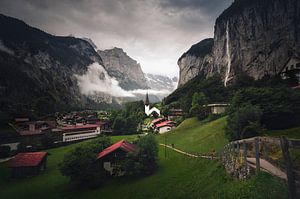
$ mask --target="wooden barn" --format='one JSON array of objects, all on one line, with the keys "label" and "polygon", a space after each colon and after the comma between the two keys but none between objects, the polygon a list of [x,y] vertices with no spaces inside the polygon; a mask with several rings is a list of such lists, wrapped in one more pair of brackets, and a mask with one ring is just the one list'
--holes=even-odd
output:
[{"label": "wooden barn", "polygon": [[135,145],[130,143],[125,140],[122,140],[118,142],[105,149],[98,154],[97,159],[100,163],[103,168],[110,173],[110,175],[120,176],[124,174],[120,169],[120,163],[124,160],[125,160],[129,153],[133,153],[138,151],[138,147]]},{"label": "wooden barn", "polygon": [[24,153],[18,153],[14,158],[9,161],[9,166],[12,170],[12,177],[17,178],[35,175],[46,169],[47,157],[47,152],[28,152]]}]

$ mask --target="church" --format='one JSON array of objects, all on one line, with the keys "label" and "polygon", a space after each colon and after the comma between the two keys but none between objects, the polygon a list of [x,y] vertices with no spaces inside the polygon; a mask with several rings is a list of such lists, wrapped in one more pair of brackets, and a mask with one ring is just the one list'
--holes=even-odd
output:
[{"label": "church", "polygon": [[155,107],[152,107],[150,110],[150,105],[148,93],[146,94],[145,107],[145,113],[147,116],[151,116],[151,115],[155,117],[157,117],[161,115],[160,112],[160,110]]}]

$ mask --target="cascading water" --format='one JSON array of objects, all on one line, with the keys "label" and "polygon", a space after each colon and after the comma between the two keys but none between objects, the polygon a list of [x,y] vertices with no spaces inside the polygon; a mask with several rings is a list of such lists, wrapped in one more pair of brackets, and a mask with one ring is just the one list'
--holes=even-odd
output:
[{"label": "cascading water", "polygon": [[227,62],[227,67],[224,83],[225,88],[227,86],[227,82],[228,82],[231,69],[231,59],[229,45],[229,24],[227,20],[226,29],[226,46]]}]

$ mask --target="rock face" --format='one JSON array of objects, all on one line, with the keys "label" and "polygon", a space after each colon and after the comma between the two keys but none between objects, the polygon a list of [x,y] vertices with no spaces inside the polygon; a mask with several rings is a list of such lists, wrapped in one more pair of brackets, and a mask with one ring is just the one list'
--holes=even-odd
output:
[{"label": "rock face", "polygon": [[194,45],[186,52],[180,57],[178,61],[178,65],[180,69],[180,73],[178,86],[180,86],[197,76],[201,73],[205,73],[205,74],[209,73],[209,65],[212,64],[212,59],[211,55],[213,44],[213,40],[211,37],[210,39],[206,39]]},{"label": "rock face", "polygon": [[[207,62],[203,68],[203,57],[198,55],[196,59],[179,60],[180,74],[180,85],[198,75],[205,77],[210,76],[216,73],[220,73],[223,78],[225,86],[234,79],[237,74],[244,72],[257,79],[261,78],[266,75],[275,75],[280,73],[291,58],[300,58],[300,45],[299,41],[300,37],[300,2],[297,0],[235,0],[232,5],[221,14],[217,19],[215,24],[214,43],[210,54],[211,58],[211,62]],[[186,72],[189,67],[195,63],[196,69],[190,70],[190,73]]]},{"label": "rock face", "polygon": [[0,15],[0,71],[0,111],[9,112],[15,114],[27,113],[31,111],[39,113],[49,113],[60,110],[78,109],[95,105],[99,106],[100,104],[93,101],[80,93],[77,83],[77,80],[74,74],[83,75],[87,70],[87,66],[95,62],[102,66],[101,58],[90,44],[84,40],[72,37],[60,37],[51,35],[30,26],[19,20],[2,15]]},{"label": "rock face", "polygon": [[109,75],[115,77],[118,81],[123,89],[127,90],[144,89],[148,89],[146,79],[140,65],[133,59],[126,54],[121,48],[116,48],[115,46],[115,48],[107,50],[102,51],[98,50],[98,53],[101,57],[103,61],[105,67],[108,72]]}]

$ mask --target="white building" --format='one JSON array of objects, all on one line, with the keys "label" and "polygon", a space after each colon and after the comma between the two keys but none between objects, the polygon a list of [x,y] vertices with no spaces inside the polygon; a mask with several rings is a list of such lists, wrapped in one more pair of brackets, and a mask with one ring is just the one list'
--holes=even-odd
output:
[{"label": "white building", "polygon": [[145,108],[145,114],[148,116],[155,114],[158,114],[156,115],[160,116],[160,110],[155,107],[152,107],[150,110],[150,105],[148,96],[148,92],[146,95]]},{"label": "white building", "polygon": [[69,142],[79,140],[87,139],[96,137],[101,134],[100,127],[99,125],[95,124],[89,124],[85,125],[77,125],[67,126],[60,128],[64,131],[62,141],[65,142]]}]

